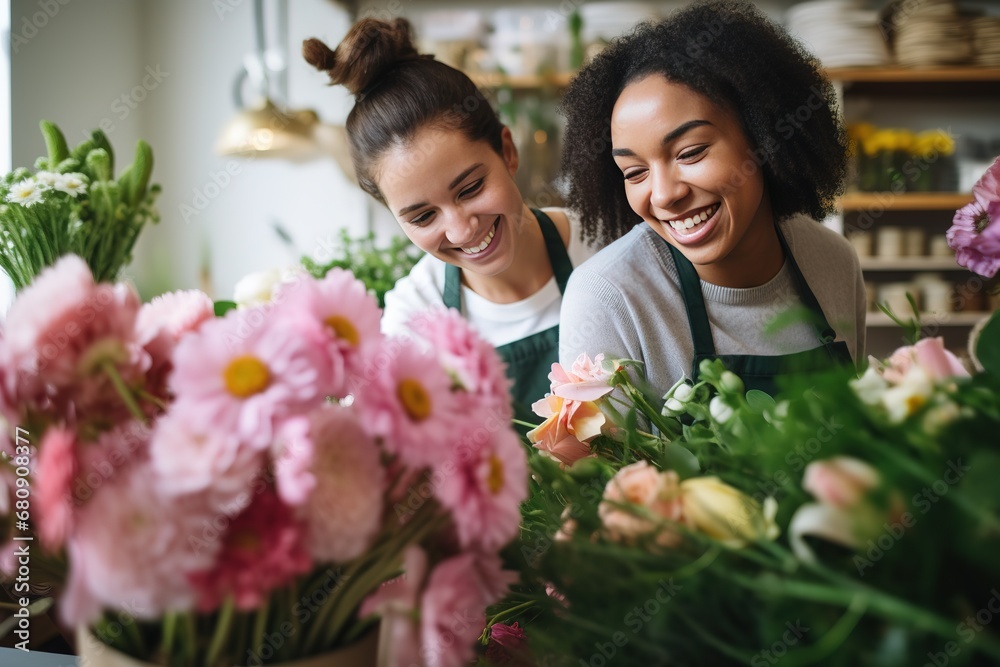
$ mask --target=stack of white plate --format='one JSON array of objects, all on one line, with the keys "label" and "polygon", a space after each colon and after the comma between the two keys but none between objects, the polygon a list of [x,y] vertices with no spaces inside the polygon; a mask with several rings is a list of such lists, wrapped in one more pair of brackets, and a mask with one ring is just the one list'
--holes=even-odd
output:
[{"label": "stack of white plate", "polygon": [[582,38],[585,44],[591,44],[597,42],[609,42],[613,39],[630,31],[635,25],[646,20],[658,18],[660,14],[658,4],[639,2],[586,2],[579,8],[583,24],[582,29]]},{"label": "stack of white plate", "polygon": [[853,0],[815,0],[798,4],[789,9],[786,15],[786,22],[789,32],[799,39],[826,67],[881,66],[890,62],[890,56],[882,35],[877,25],[877,12],[860,9],[860,4]]},{"label": "stack of white plate", "polygon": [[973,44],[975,52],[975,64],[980,66],[995,67],[1000,67],[1000,18],[994,17],[981,17],[971,20],[971,26],[973,33]]},{"label": "stack of white plate", "polygon": [[896,59],[900,65],[912,67],[928,67],[971,63],[973,56],[973,45],[967,20],[960,16],[953,0],[923,0],[919,3],[902,3],[896,11],[894,18]]}]

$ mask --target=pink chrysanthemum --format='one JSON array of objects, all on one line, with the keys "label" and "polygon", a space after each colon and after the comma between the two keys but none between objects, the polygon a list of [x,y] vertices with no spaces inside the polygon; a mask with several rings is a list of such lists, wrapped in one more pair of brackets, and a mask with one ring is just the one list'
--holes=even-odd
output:
[{"label": "pink chrysanthemum", "polygon": [[304,526],[294,518],[290,508],[282,503],[273,491],[268,490],[257,495],[246,510],[234,519],[226,532],[214,567],[190,575],[189,580],[198,593],[198,609],[202,612],[209,612],[219,607],[228,596],[233,596],[236,607],[241,610],[254,610],[265,600],[271,591],[287,584],[296,576],[309,570],[312,564],[304,544]]},{"label": "pink chrysanthemum", "polygon": [[67,429],[55,427],[47,430],[40,444],[36,474],[36,499],[40,521],[39,534],[44,545],[51,550],[56,550],[62,547],[72,522],[73,505],[72,500],[72,484],[77,472],[76,437],[74,433]]},{"label": "pink chrysanthemum", "polygon": [[353,412],[346,408],[331,407],[314,412],[310,437],[313,447],[312,472],[317,483],[302,508],[308,531],[307,543],[310,554],[318,561],[346,562],[357,557],[370,547],[381,527],[385,480],[378,447],[365,433]]},{"label": "pink chrysanthemum", "polygon": [[507,427],[491,434],[486,442],[478,446],[459,446],[446,462],[435,469],[434,478],[438,480],[436,496],[451,513],[463,548],[478,546],[485,550],[498,550],[516,536],[520,520],[520,502],[527,496],[527,466],[525,453],[516,434]]},{"label": "pink chrysanthemum", "polygon": [[225,318],[207,321],[196,331],[184,336],[176,348],[170,386],[177,398],[174,411],[185,415],[194,428],[204,432],[210,429],[234,433],[253,447],[265,448],[270,445],[281,420],[323,404],[326,395],[323,389],[331,385],[324,352],[310,342],[293,323],[274,316],[274,312],[261,309],[230,311]]},{"label": "pink chrysanthemum", "polygon": [[471,421],[462,404],[451,390],[451,380],[434,355],[421,349],[411,341],[397,337],[374,351],[375,356],[366,361],[366,381],[358,387],[354,405],[360,413],[363,426],[373,435],[383,439],[385,448],[412,467],[425,467],[440,461],[448,456],[460,433],[470,425]]},{"label": "pink chrysanthemum", "polygon": [[125,405],[108,376],[108,372],[115,372],[128,384],[140,382],[149,366],[149,357],[135,339],[135,322],[140,304],[136,291],[125,285],[95,284],[88,267],[78,256],[66,256],[43,272],[21,293],[8,314],[6,336],[8,361],[16,371],[17,394],[18,402],[31,404],[44,393],[46,403],[32,408],[61,415],[74,412],[83,418],[96,420],[102,429],[127,417]]},{"label": "pink chrysanthemum", "polygon": [[204,322],[214,317],[214,308],[212,300],[204,293],[198,290],[181,290],[159,295],[141,307],[137,318],[136,325],[140,341],[145,343],[160,334],[166,334],[175,342],[186,332],[195,330]]},{"label": "pink chrysanthemum", "polygon": [[280,286],[275,297],[278,311],[282,313],[291,313],[308,318],[317,325],[314,329],[317,344],[328,346],[332,361],[337,364],[341,358],[349,374],[361,373],[362,350],[371,345],[378,345],[384,338],[380,330],[381,311],[374,297],[368,293],[363,283],[343,269],[333,268],[323,279],[317,280],[307,277]]},{"label": "pink chrysanthemum", "polygon": [[513,415],[509,393],[512,382],[506,377],[506,367],[493,346],[480,337],[473,327],[455,309],[432,309],[418,313],[408,321],[408,328],[434,351],[447,371],[452,373],[467,395],[488,411],[500,410],[500,419],[509,422]]},{"label": "pink chrysanthemum", "polygon": [[187,417],[186,409],[191,403],[179,402],[173,405],[168,413],[157,422],[149,447],[151,465],[156,474],[156,482],[167,497],[202,492],[210,494],[214,506],[229,506],[235,497],[243,493],[263,468],[264,458],[260,451],[245,444],[233,434],[221,429],[199,428]]},{"label": "pink chrysanthemum", "polygon": [[136,618],[153,619],[161,617],[165,611],[189,609],[194,602],[194,591],[187,581],[188,573],[210,567],[214,553],[209,549],[191,550],[187,540],[197,531],[197,522],[211,511],[192,501],[185,504],[170,503],[148,484],[153,472],[143,465],[134,465],[98,487],[91,498],[79,508],[68,544],[70,571],[61,611],[66,624],[72,627],[93,621],[101,609],[121,610]]},{"label": "pink chrysanthemum", "polygon": [[485,608],[498,600],[511,580],[511,574],[499,570],[499,558],[466,552],[442,562],[431,572],[421,605],[421,624],[422,654],[428,667],[459,667],[470,664],[474,657],[473,643],[485,627]]},{"label": "pink chrysanthemum", "polygon": [[159,296],[141,307],[136,322],[137,338],[151,358],[150,369],[147,374],[146,391],[162,399],[168,399],[167,384],[172,367],[171,357],[178,341],[187,332],[197,330],[202,323],[214,318],[214,307],[210,298],[202,292],[195,290],[169,292]]}]

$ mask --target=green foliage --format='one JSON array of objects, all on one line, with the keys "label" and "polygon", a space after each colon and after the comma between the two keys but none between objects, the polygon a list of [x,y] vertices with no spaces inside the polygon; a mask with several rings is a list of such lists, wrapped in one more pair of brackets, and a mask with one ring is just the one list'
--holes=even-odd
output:
[{"label": "green foliage", "polygon": [[[45,268],[67,254],[77,254],[86,261],[97,281],[114,281],[131,259],[134,245],[145,223],[159,221],[154,204],[160,186],[149,185],[153,164],[152,150],[144,141],[138,143],[133,164],[124,171],[118,181],[114,180],[114,154],[107,138],[101,130],[95,130],[89,138],[70,151],[61,130],[51,122],[42,121],[40,125],[47,147],[47,155],[36,160],[36,175],[21,167],[7,174],[0,181],[0,266],[11,278],[18,290],[25,287]],[[78,192],[67,192],[55,182],[70,175],[82,180],[83,186]],[[39,196],[21,200],[11,191],[25,182],[37,188]]]},{"label": "green foliage", "polygon": [[385,293],[389,291],[399,279],[407,275],[423,254],[406,237],[393,237],[386,248],[377,246],[374,232],[353,239],[343,228],[340,232],[339,254],[330,261],[320,264],[305,255],[300,262],[310,274],[319,279],[332,269],[339,268],[351,271],[377,298],[379,307],[384,307]]},{"label": "green foliage", "polygon": [[[534,652],[546,665],[613,664],[690,666],[707,665],[882,665],[921,665],[953,642],[959,653],[949,664],[981,665],[1000,663],[1000,630],[973,618],[994,599],[1000,578],[1000,496],[995,492],[1000,466],[995,437],[1000,428],[1000,377],[990,361],[985,374],[938,383],[925,403],[900,420],[880,405],[863,401],[851,383],[855,373],[845,369],[786,378],[776,398],[759,391],[744,392],[717,361],[701,367],[703,381],[681,392],[684,408],[656,416],[663,423],[681,422],[678,436],[642,434],[626,399],[616,439],[601,436],[590,444],[597,455],[565,468],[531,450],[530,496],[523,507],[522,537],[511,557],[522,572],[521,587],[494,611],[501,623],[520,622]],[[685,539],[670,547],[655,544],[655,532],[625,544],[612,541],[602,527],[599,509],[606,486],[619,468],[641,459],[681,476],[714,475],[759,502],[776,501],[780,537],[734,549],[672,523]],[[856,548],[807,536],[814,559],[795,552],[789,539],[792,519],[803,506],[819,502],[802,487],[807,465],[838,457],[852,457],[878,470],[879,483],[853,512]],[[980,339],[979,356],[987,361],[1000,346],[1000,319],[994,318]],[[636,399],[623,376],[612,380],[650,422],[659,410]],[[707,406],[715,396],[732,408],[732,416],[719,423]],[[624,506],[639,517],[650,516],[642,506]],[[682,450],[695,459],[694,467],[676,454]]]}]

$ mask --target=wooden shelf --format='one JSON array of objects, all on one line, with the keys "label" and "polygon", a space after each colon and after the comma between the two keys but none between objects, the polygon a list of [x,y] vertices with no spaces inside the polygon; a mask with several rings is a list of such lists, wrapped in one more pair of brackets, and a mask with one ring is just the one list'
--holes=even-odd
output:
[{"label": "wooden shelf", "polygon": [[825,71],[831,80],[846,82],[905,83],[907,82],[922,83],[985,82],[1000,82],[1000,68],[979,67],[904,68],[900,67],[851,67],[847,68],[831,68]]},{"label": "wooden shelf", "polygon": [[908,257],[894,258],[860,257],[862,271],[955,271],[968,272],[967,268],[958,265],[953,257]]},{"label": "wooden shelf", "polygon": [[571,72],[555,73],[540,75],[508,75],[497,73],[467,73],[477,86],[484,88],[499,88],[503,86],[518,90],[530,90],[548,88],[565,88],[575,73]]},{"label": "wooden shelf", "polygon": [[[983,319],[992,314],[988,312],[951,312],[947,313],[921,313],[920,320],[922,326],[953,327],[969,327],[973,326]],[[866,327],[894,327],[899,326],[881,311],[867,312]]]},{"label": "wooden shelf", "polygon": [[[971,67],[913,68],[853,67],[855,68],[829,68],[826,73],[832,80],[848,83],[955,83],[993,82],[1000,83],[1000,68]],[[565,88],[576,72],[555,72],[538,75],[507,75],[499,73],[469,72],[469,76],[481,87],[496,88],[504,85],[516,89],[535,89],[548,87]]]},{"label": "wooden shelf", "polygon": [[884,210],[947,210],[954,211],[971,202],[973,198],[971,194],[961,193],[905,193],[895,194],[891,192],[855,192],[846,194],[840,199],[839,205],[842,211]]}]

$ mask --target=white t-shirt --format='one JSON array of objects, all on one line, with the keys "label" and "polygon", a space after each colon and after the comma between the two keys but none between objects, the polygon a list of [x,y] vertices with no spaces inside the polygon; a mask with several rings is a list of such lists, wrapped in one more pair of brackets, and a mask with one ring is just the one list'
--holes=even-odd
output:
[{"label": "white t-shirt", "polygon": [[[558,325],[562,298],[554,275],[541,289],[525,299],[510,303],[495,303],[486,299],[465,286],[461,286],[462,312],[464,316],[488,342],[497,347],[514,342]],[[444,308],[443,297],[446,263],[431,255],[424,255],[407,276],[399,280],[385,296],[385,308],[381,323],[382,332],[396,335],[405,329],[405,324],[414,313],[430,308]],[[595,254],[599,248],[585,243],[581,240],[579,219],[567,209],[541,209],[545,212],[564,212],[569,220],[569,241],[567,252],[574,269]]]}]

